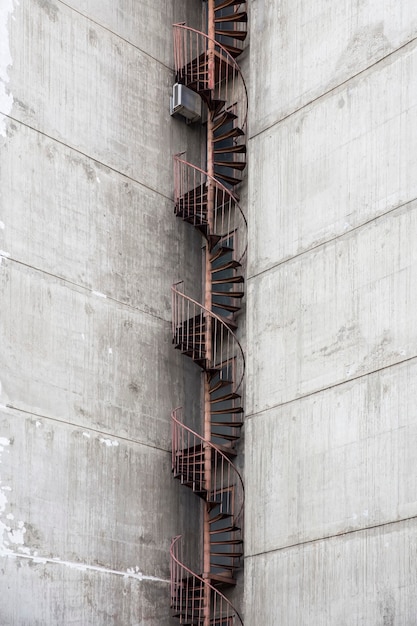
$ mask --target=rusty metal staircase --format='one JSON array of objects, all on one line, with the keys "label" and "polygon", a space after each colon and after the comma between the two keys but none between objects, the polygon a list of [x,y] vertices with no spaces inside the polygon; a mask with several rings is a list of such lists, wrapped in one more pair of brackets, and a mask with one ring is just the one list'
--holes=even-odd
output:
[{"label": "rusty metal staircase", "polygon": [[247,116],[247,89],[235,57],[230,52],[230,44],[223,45],[205,34],[183,24],[175,24],[174,29],[174,40],[176,81],[199,94],[208,107],[208,165],[212,165],[215,178],[232,188],[241,182],[240,174],[246,166],[246,146],[244,141]]},{"label": "rusty metal staircase", "polygon": [[207,160],[200,166],[188,162],[183,153],[174,156],[174,211],[177,217],[192,225],[206,240],[204,260],[205,276],[203,287],[204,305],[187,295],[181,281],[172,287],[172,340],[175,348],[191,359],[202,371],[204,398],[201,432],[191,429],[180,407],[172,412],[172,469],[174,477],[198,496],[203,504],[202,556],[198,567],[186,565],[181,537],[174,538],[171,547],[171,610],[181,624],[192,626],[235,626],[244,622],[226,595],[230,587],[236,584],[236,573],[243,555],[242,525],[243,521],[244,488],[242,478],[234,462],[243,423],[243,409],[241,397],[245,366],[244,352],[236,334],[238,314],[244,297],[244,280],[242,262],[246,252],[247,223],[236,191],[246,164],[245,134],[247,111],[247,91],[236,58],[242,51],[246,34],[247,16],[244,3],[233,0],[208,0],[208,35],[182,24],[174,24],[174,48],[176,81],[199,94],[207,109]]},{"label": "rusty metal staircase", "polygon": [[215,36],[216,40],[222,44],[234,58],[238,57],[243,50],[243,43],[247,35],[247,30],[246,26],[248,20],[247,13],[245,9],[245,3],[238,0],[216,0],[214,8]]}]

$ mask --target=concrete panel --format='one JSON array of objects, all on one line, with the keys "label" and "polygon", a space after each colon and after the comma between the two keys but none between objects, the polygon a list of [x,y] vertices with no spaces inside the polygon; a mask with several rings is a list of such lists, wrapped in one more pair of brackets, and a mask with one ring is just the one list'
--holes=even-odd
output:
[{"label": "concrete panel", "polygon": [[200,128],[191,129],[179,122],[173,123],[169,114],[169,96],[172,90],[173,73],[164,66],[106,29],[92,23],[83,16],[63,4],[51,1],[20,3],[9,23],[12,66],[9,73],[9,87],[14,99],[12,114],[14,118],[129,176],[168,197],[172,194],[172,153],[187,149],[187,135],[199,139]]},{"label": "concrete panel", "polygon": [[79,285],[98,292],[167,320],[171,318],[171,284],[183,278],[189,284],[194,281],[196,265],[190,262],[190,258],[201,259],[201,242],[195,231],[173,215],[173,202],[67,147],[20,124],[11,122],[8,128],[8,138],[0,138],[2,165],[0,169],[0,185],[3,193],[0,202],[0,249],[20,262],[64,278]]},{"label": "concrete panel", "polygon": [[[190,504],[187,492],[180,494],[171,475],[171,462],[170,453],[115,437],[3,408],[0,413],[1,444],[1,487],[3,499],[0,530],[1,554],[27,557],[31,561],[44,558],[96,566],[126,573],[130,570],[142,572],[146,576],[169,578],[169,546],[171,537],[182,531],[189,533],[192,516],[180,509],[180,496]],[[193,507],[194,515],[198,507]]]},{"label": "concrete panel", "polygon": [[[2,599],[0,614],[2,624],[56,624],[59,614],[62,624],[136,623],[147,616],[151,623],[169,623],[168,609],[169,547],[171,537],[183,532],[191,544],[196,542],[195,527],[199,515],[195,496],[178,486],[171,478],[169,453],[123,439],[28,415],[2,407],[0,413],[0,566],[3,573],[0,584]],[[159,609],[155,599],[167,595],[167,606]],[[131,610],[130,622],[119,621]],[[45,598],[46,602],[39,602],[39,595]],[[120,596],[114,589],[120,588]]]},{"label": "concrete panel", "polygon": [[417,252],[413,240],[407,236],[417,230],[417,203],[412,203],[363,227],[257,277],[248,281],[248,380],[256,380],[256,384],[249,387],[247,393],[247,414],[255,413],[327,387],[415,356],[417,336],[414,322],[417,290]]},{"label": "concrete panel", "polygon": [[[143,51],[171,68],[173,63],[172,23],[185,22],[190,26],[201,27],[201,4],[192,0],[174,0],[170,2],[163,0],[115,0],[70,0],[66,3],[101,25],[108,28]],[[153,24],[152,30],[148,27]]]},{"label": "concrete panel", "polygon": [[414,592],[417,581],[416,569],[414,565],[417,555],[417,520],[410,521],[356,533],[262,555],[246,559],[246,600],[245,623],[267,626],[336,626],[383,626],[416,625],[417,597]]},{"label": "concrete panel", "polygon": [[[417,158],[415,147],[417,140],[417,89],[412,78],[417,73],[417,45],[414,43],[342,87],[285,120],[249,142],[250,164],[249,237],[251,243],[248,276],[266,270],[275,264],[331,239],[417,197]],[[322,6],[314,2],[311,7]],[[381,7],[391,3],[378,3]]]},{"label": "concrete panel", "polygon": [[251,94],[251,135],[255,134],[291,113],[380,60],[417,36],[417,7],[414,0],[404,0],[400,3],[396,0],[366,0],[343,2],[312,2],[308,0],[285,0],[278,2],[274,0],[256,0],[250,3],[252,85]]},{"label": "concrete panel", "polygon": [[417,418],[415,407],[417,392],[417,361],[413,360],[268,411],[246,421],[246,456],[251,458],[251,469],[246,474],[245,550],[248,555],[264,552],[328,536],[383,524],[417,515],[417,461],[415,453],[417,442]]},{"label": "concrete panel", "polygon": [[[136,626],[148,625],[153,626],[175,626],[175,620],[170,618],[167,609],[169,605],[169,584],[149,582],[93,571],[78,571],[52,563],[32,565],[22,560],[8,560],[1,567],[2,576],[0,585],[3,599],[0,608],[0,623],[10,626],[80,626],[119,626],[123,625]],[[19,586],[11,583],[15,580],[19,580]],[[22,599],[22,589],[24,589],[24,599]]]},{"label": "concrete panel", "polygon": [[169,415],[173,408],[184,403],[184,358],[172,348],[169,324],[156,317],[118,304],[97,294],[77,288],[3,258],[0,270],[0,300],[7,305],[0,319],[1,370],[2,391],[0,403],[38,414],[106,431],[168,449],[170,445]]}]

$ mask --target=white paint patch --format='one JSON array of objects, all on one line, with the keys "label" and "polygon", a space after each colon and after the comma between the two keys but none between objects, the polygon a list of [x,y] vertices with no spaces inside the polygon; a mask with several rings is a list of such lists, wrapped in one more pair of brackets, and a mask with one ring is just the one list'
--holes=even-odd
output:
[{"label": "white paint patch", "polygon": [[99,184],[101,182],[99,178],[100,177],[96,177],[96,180]]},{"label": "white paint patch", "polygon": [[107,296],[103,293],[98,291],[94,291],[93,289],[92,294],[102,298],[107,298]]},{"label": "white paint patch", "polygon": [[13,105],[13,96],[8,89],[9,75],[9,69],[13,63],[10,50],[8,22],[11,15],[13,13],[15,6],[14,0],[1,0],[0,5],[0,110],[3,115],[0,118],[0,135],[6,136],[6,116],[11,113]]},{"label": "white paint patch", "polygon": [[85,438],[89,438],[91,437],[90,433],[86,432],[84,432],[82,433]]},{"label": "white paint patch", "polygon": [[108,447],[115,447],[119,446],[119,442],[114,440],[99,438],[99,441],[104,444]]},{"label": "white paint patch", "polygon": [[0,251],[0,257],[9,258],[10,258],[11,254],[5,251],[1,250]]},{"label": "white paint patch", "polygon": [[42,424],[38,419],[36,422],[36,427],[38,428],[42,426]]},{"label": "white paint patch", "polygon": [[369,513],[368,510],[364,510],[363,513],[364,516],[367,517],[368,517]]},{"label": "white paint patch", "polygon": [[0,220],[0,229],[4,230],[5,229],[5,225],[3,221]]},{"label": "white paint patch", "polygon": [[[30,556],[30,548],[24,545],[25,541],[26,528],[23,520],[20,520],[15,523],[9,523],[14,521],[14,515],[10,512],[6,514],[6,508],[8,501],[4,491],[12,491],[11,487],[7,486],[2,486],[0,490],[0,556],[5,556],[9,555],[14,556],[16,555],[9,546],[15,546],[19,552]],[[0,437],[0,456],[3,451],[9,452],[6,448],[11,445],[11,441],[5,437]],[[4,521],[1,519],[4,515]],[[2,482],[0,476],[0,484]]]},{"label": "white paint patch", "polygon": [[134,566],[136,567],[129,568],[127,569],[125,577],[129,577],[134,578],[138,580],[145,580],[163,582],[171,582],[154,576],[150,576],[143,574],[138,566]]},{"label": "white paint patch", "polygon": [[0,517],[3,512],[4,512],[8,501],[5,494],[1,492],[0,493]]},{"label": "white paint patch", "polygon": [[[12,489],[3,485],[0,492],[0,555],[3,555],[9,552],[8,546],[9,542],[5,539],[5,535],[8,536],[11,531],[11,527],[7,524],[3,522],[1,518],[2,518],[5,512],[8,501],[4,492]],[[10,445],[10,440],[5,437],[0,437],[0,456],[6,447]],[[0,481],[1,484],[1,478]]]},{"label": "white paint patch", "polygon": [[62,560],[58,557],[50,558],[42,557],[35,553],[32,555],[27,555],[24,550],[20,552],[8,552],[7,556],[13,558],[24,558],[29,559],[36,564],[46,564],[48,563],[62,566],[81,571],[90,571],[119,576],[126,578],[130,578],[141,581],[161,582],[165,584],[170,584],[170,580],[164,579],[154,576],[149,576],[140,572],[138,567],[130,568],[126,571],[122,571],[81,563]]},{"label": "white paint patch", "polygon": [[85,341],[85,335],[83,332],[82,335],[81,334],[83,340]]},{"label": "white paint patch", "polygon": [[108,352],[111,356],[113,353],[112,348],[109,348],[108,351]]}]

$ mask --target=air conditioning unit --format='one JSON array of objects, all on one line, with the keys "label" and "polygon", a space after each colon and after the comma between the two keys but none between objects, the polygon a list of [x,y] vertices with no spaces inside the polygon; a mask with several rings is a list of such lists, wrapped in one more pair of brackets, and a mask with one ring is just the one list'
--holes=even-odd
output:
[{"label": "air conditioning unit", "polygon": [[189,122],[195,122],[201,118],[201,99],[199,95],[182,84],[177,83],[173,85],[173,93],[170,99],[170,113],[173,117],[179,115],[183,117]]}]

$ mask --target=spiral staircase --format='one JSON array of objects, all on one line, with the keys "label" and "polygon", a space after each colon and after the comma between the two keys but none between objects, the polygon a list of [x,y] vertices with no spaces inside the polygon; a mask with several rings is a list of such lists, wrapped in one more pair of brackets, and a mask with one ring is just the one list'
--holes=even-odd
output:
[{"label": "spiral staircase", "polygon": [[242,305],[244,280],[242,262],[246,252],[247,226],[236,189],[241,181],[246,162],[245,132],[247,111],[247,91],[236,59],[242,51],[246,34],[247,15],[244,3],[233,0],[208,0],[208,35],[182,24],[174,24],[174,48],[176,81],[199,94],[207,109],[207,159],[202,166],[188,162],[183,153],[174,156],[174,210],[177,217],[192,225],[206,239],[205,254],[204,304],[187,295],[182,282],[172,286],[172,339],[175,348],[194,362],[202,371],[204,398],[200,432],[189,427],[190,421],[179,407],[172,412],[172,469],[174,477],[201,499],[203,510],[202,553],[198,572],[185,563],[183,539],[175,536],[171,545],[171,609],[180,624],[192,626],[235,626],[244,622],[226,595],[236,583],[236,573],[243,555],[242,531],[244,495],[243,480],[234,462],[243,423],[243,408],[241,398],[245,366],[243,350],[236,334],[238,313]]}]

